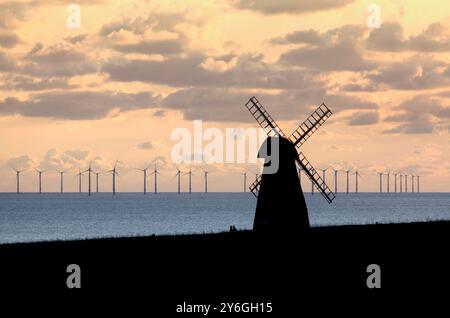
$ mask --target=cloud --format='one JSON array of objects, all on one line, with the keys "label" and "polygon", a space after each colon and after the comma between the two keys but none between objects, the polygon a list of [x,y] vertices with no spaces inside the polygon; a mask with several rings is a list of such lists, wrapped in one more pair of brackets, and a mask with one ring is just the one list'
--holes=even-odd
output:
[{"label": "cloud", "polygon": [[371,125],[375,124],[379,122],[379,116],[378,112],[356,112],[351,115],[351,116],[347,118],[347,122],[349,126],[360,126]]},{"label": "cloud", "polygon": [[159,97],[155,96],[148,92],[136,93],[137,94],[108,91],[97,92],[83,91],[55,91],[32,95],[28,100],[22,101],[15,98],[9,97],[0,102],[0,115],[13,115],[17,114],[28,117],[42,117],[67,120],[89,120],[105,118],[113,111],[125,112],[131,110],[149,108],[159,103]]},{"label": "cloud", "polygon": [[19,170],[28,169],[32,166],[33,162],[33,160],[27,155],[23,155],[21,156],[9,158],[6,162],[7,165],[12,168],[15,169]]},{"label": "cloud", "polygon": [[181,41],[177,39],[169,39],[167,40],[145,40],[141,42],[132,44],[119,44],[113,45],[113,48],[118,51],[124,53],[156,54],[166,55],[171,54],[178,54],[183,52],[183,45]]},{"label": "cloud", "polygon": [[310,30],[305,30],[297,31],[287,34],[284,36],[271,39],[270,42],[274,44],[304,44],[317,45],[321,45],[325,44],[325,40],[321,34],[317,31],[313,29],[308,29]]},{"label": "cloud", "polygon": [[[183,112],[185,118],[189,120],[199,119],[224,122],[253,122],[254,120],[245,108],[244,105],[251,96],[250,93],[232,90],[228,88],[189,88],[179,90],[167,96],[162,102],[162,106],[171,109],[175,109]],[[320,88],[315,89],[293,90],[283,91],[277,94],[269,94],[262,92],[253,92],[273,117],[279,120],[300,120],[307,116],[323,102],[335,112],[350,109],[376,109],[378,106],[374,103],[366,101],[354,96],[336,95],[327,95],[324,89]]]},{"label": "cloud", "polygon": [[137,148],[141,150],[149,150],[154,148],[154,147],[151,141],[145,141],[147,142],[143,142],[137,145]]},{"label": "cloud", "polygon": [[[186,57],[174,56],[161,61],[135,60],[113,60],[106,63],[102,66],[102,71],[108,74],[111,80],[127,82],[138,81],[166,85],[174,87],[186,87],[193,86],[255,88],[275,88],[292,89],[318,86],[322,85],[310,71],[282,68],[278,66],[265,63],[262,55],[251,55],[208,57],[201,54],[193,54]],[[237,62],[224,68],[210,67],[212,65],[227,65],[235,57]]]},{"label": "cloud", "polygon": [[15,70],[17,65],[12,57],[6,53],[0,50],[0,71],[8,72],[11,71]]},{"label": "cloud", "polygon": [[448,30],[441,23],[436,23],[430,24],[427,28],[417,35],[410,36],[409,38],[405,38],[403,29],[401,25],[397,23],[383,23],[380,29],[373,29],[366,41],[367,48],[378,51],[390,51],[395,52],[404,51],[427,52],[443,52],[450,51],[450,38]]},{"label": "cloud", "polygon": [[375,72],[367,75],[367,78],[377,85],[381,84],[391,88],[405,90],[410,90],[427,89],[445,86],[449,86],[449,78],[443,69],[446,65],[445,63],[436,61],[430,58],[414,57],[404,61],[391,63],[379,67],[379,69]]},{"label": "cloud", "polygon": [[20,43],[20,40],[16,34],[8,32],[0,32],[0,46],[6,48],[11,48],[15,46],[19,43]]},{"label": "cloud", "polygon": [[97,72],[97,66],[95,62],[84,53],[76,50],[72,47],[66,47],[61,45],[51,46],[53,47],[43,48],[42,44],[38,43],[28,54],[25,59],[25,65],[21,68],[21,72],[30,75],[38,77],[69,77],[77,75],[83,75]]},{"label": "cloud", "polygon": [[240,9],[248,9],[267,15],[287,13],[285,14],[303,14],[332,9],[340,8],[354,1],[355,0],[320,0],[310,1],[288,0],[279,0],[275,1],[271,0],[234,0],[232,5]]},{"label": "cloud", "polygon": [[75,44],[83,42],[88,36],[88,34],[78,34],[80,35],[73,36],[69,36],[64,38],[64,40],[72,44]]},{"label": "cloud", "polygon": [[157,110],[159,111],[155,111],[152,116],[155,117],[164,117],[165,115],[165,111],[163,110]]},{"label": "cloud", "polygon": [[32,77],[17,75],[19,76],[13,75],[15,76],[5,76],[3,79],[3,85],[0,85],[0,89],[5,90],[15,90],[32,91],[36,91],[54,89],[68,89],[75,88],[78,86],[69,84],[68,79],[64,78],[52,78],[36,79]]}]

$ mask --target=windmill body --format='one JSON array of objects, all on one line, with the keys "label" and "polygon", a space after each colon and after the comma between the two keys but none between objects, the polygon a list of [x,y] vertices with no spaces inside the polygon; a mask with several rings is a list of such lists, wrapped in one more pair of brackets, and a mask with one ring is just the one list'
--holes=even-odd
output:
[{"label": "windmill body", "polygon": [[[256,98],[252,97],[245,105],[260,126],[264,129],[268,136],[257,156],[266,160],[262,175],[250,186],[250,190],[257,198],[257,202],[253,230],[286,233],[295,233],[299,230],[309,228],[309,221],[308,212],[298,174],[300,168],[312,182],[312,190],[316,187],[321,195],[331,204],[335,196],[300,150],[302,144],[331,116],[331,112],[325,104],[321,104],[313,114],[296,129],[290,136],[286,137],[276,123]],[[264,158],[265,150],[269,153],[268,147],[273,141],[278,141],[279,148],[278,159],[278,170],[274,173],[267,173],[269,157]]]}]

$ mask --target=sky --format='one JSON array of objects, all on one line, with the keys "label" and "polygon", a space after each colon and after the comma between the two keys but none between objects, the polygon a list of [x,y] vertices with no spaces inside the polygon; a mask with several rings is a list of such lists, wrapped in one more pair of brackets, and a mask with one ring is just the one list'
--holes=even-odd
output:
[{"label": "sky", "polygon": [[[80,10],[78,26],[76,12],[62,0],[8,1],[0,1],[0,192],[15,191],[15,169],[26,169],[21,176],[21,191],[37,191],[37,169],[45,170],[43,188],[47,192],[59,191],[58,170],[66,170],[65,191],[78,191],[76,173],[92,164],[94,170],[104,172],[100,177],[100,191],[111,191],[111,174],[105,173],[118,162],[118,191],[142,191],[142,172],[135,169],[158,163],[160,191],[176,191],[176,167],[184,172],[193,169],[193,191],[203,191],[203,170],[209,170],[209,191],[242,191],[244,171],[248,171],[248,182],[252,181],[261,164],[252,163],[176,163],[170,154],[178,141],[171,138],[176,129],[186,128],[193,133],[194,120],[202,120],[203,129],[213,128],[227,136],[227,129],[253,129],[259,127],[244,105],[251,96],[256,96],[286,134],[291,132],[323,101],[334,114],[304,145],[302,151],[317,169],[332,168],[361,172],[360,191],[378,191],[379,181],[378,172],[419,175],[422,192],[450,192],[450,88],[450,7],[439,0],[392,0],[388,1],[338,0],[301,1],[297,0],[163,1],[136,0],[132,1],[73,0]],[[346,179],[340,171],[339,188],[344,189]],[[310,192],[310,186],[303,177],[303,189]],[[327,171],[327,183],[332,184],[332,171]],[[184,174],[182,188],[187,189],[188,178]],[[354,188],[354,174],[349,187]],[[83,190],[88,178],[83,176]],[[150,176],[149,192],[153,187]]]}]

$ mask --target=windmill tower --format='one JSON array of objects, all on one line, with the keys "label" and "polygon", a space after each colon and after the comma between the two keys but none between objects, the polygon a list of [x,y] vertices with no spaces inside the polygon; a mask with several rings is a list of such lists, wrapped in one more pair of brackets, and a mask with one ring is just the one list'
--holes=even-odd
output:
[{"label": "windmill tower", "polygon": [[404,192],[403,191],[403,176],[404,175],[400,174],[399,175],[400,180],[399,178],[400,182],[400,193]]},{"label": "windmill tower", "polygon": [[[285,146],[287,150],[292,148],[296,150],[297,154],[295,161],[297,168],[297,176],[300,168],[308,177],[327,202],[331,203],[335,197],[333,193],[324,182],[318,173],[306,158],[304,154],[300,152],[300,148],[313,133],[333,114],[323,102],[306,121],[304,121],[288,138],[283,132],[258,100],[253,95],[245,105],[257,122],[269,137],[280,137],[280,146]],[[255,215],[254,228],[270,226],[270,220],[264,220],[265,216],[270,209],[276,209],[270,193],[264,194],[260,192],[265,176],[264,174],[250,186],[250,190],[258,199],[256,211]],[[303,195],[299,184],[292,184],[300,187],[299,197],[286,197],[287,200],[280,200],[279,204],[289,206],[289,201],[300,204],[301,214],[296,216],[301,224],[295,224],[295,222],[286,222],[285,226],[292,226],[309,227],[309,222],[307,210]],[[279,193],[281,197],[284,193]]]},{"label": "windmill tower", "polygon": [[322,186],[324,186],[326,181],[326,173],[329,168],[330,167],[328,167],[324,169],[320,169],[318,170],[322,171],[322,182],[323,180]]},{"label": "windmill tower", "polygon": [[[246,193],[247,185],[247,171],[242,174],[243,176],[243,192]],[[255,181],[256,183],[256,180]]]},{"label": "windmill tower", "polygon": [[114,166],[113,169],[112,169],[106,172],[111,172],[112,176],[112,194],[115,195],[116,193],[116,175],[119,175],[116,168],[117,168],[118,161],[116,161]]},{"label": "windmill tower", "polygon": [[42,194],[42,174],[46,171],[35,169],[38,174],[38,181],[39,183],[38,188],[39,194]]},{"label": "windmill tower", "polygon": [[417,192],[420,193],[420,176],[417,176]]},{"label": "windmill tower", "polygon": [[412,191],[410,192],[414,193],[414,187],[415,189],[414,184],[414,180],[415,176],[413,175],[411,175],[412,189]]},{"label": "windmill tower", "polygon": [[355,193],[359,193],[359,180],[360,174],[358,170],[356,170],[354,176],[355,174]]},{"label": "windmill tower", "polygon": [[385,174],[387,177],[387,193],[390,193],[390,171],[389,171]]},{"label": "windmill tower", "polygon": [[148,166],[143,169],[136,168],[138,169],[135,169],[143,172],[143,194],[146,195],[147,193],[147,171],[149,167],[150,166]]},{"label": "windmill tower", "polygon": [[20,194],[20,173],[26,170],[24,169],[25,170],[20,170],[12,169],[15,171],[16,175],[16,193],[19,194]]},{"label": "windmill tower", "polygon": [[334,194],[337,195],[338,191],[338,174],[339,170],[333,168],[334,176]]},{"label": "windmill tower", "polygon": [[177,166],[177,172],[175,176],[176,177],[178,177],[178,194],[182,193],[181,192],[181,175],[182,173],[178,168]]},{"label": "windmill tower", "polygon": [[100,192],[99,191],[99,176],[101,172],[93,172],[96,176],[96,193]]},{"label": "windmill tower", "polygon": [[158,193],[157,186],[157,176],[159,173],[158,169],[157,171],[157,165],[155,161],[155,165],[154,170],[151,174],[152,175],[154,175],[154,194],[157,194]]}]

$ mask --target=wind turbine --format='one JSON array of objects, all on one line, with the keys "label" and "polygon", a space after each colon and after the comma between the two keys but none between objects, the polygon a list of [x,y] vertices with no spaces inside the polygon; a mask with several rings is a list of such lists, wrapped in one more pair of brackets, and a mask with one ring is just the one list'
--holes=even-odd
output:
[{"label": "wind turbine", "polygon": [[177,168],[177,172],[175,176],[176,177],[178,177],[178,194],[182,193],[181,192],[181,176],[182,172],[180,171],[178,167]]},{"label": "wind turbine", "polygon": [[387,177],[387,193],[390,193],[390,170],[385,174]]},{"label": "wind turbine", "polygon": [[411,175],[412,183],[412,191],[414,194],[414,180],[415,176],[413,175]]},{"label": "wind turbine", "polygon": [[83,172],[83,173],[88,172],[88,195],[91,196],[91,178],[92,168],[91,163],[90,161],[88,169]]},{"label": "wind turbine", "polygon": [[419,194],[420,190],[420,176],[417,176],[417,191]]},{"label": "wind turbine", "polygon": [[346,173],[346,194],[349,194],[349,174],[351,170],[351,169],[349,170],[344,170]]},{"label": "wind turbine", "polygon": [[78,176],[79,182],[79,193],[83,192],[82,191],[82,179],[83,171],[82,173],[80,167],[79,169],[79,173],[75,175]]},{"label": "wind turbine", "polygon": [[355,174],[355,193],[359,193],[359,177],[361,176],[358,170],[356,170],[354,176]]},{"label": "wind turbine", "polygon": [[405,193],[409,192],[408,191],[408,175],[405,174],[404,176],[405,178]]},{"label": "wind turbine", "polygon": [[188,172],[184,174],[189,176],[189,194],[193,193],[192,192],[192,174],[193,176],[192,172],[190,167],[189,172]]},{"label": "wind turbine", "polygon": [[334,193],[337,194],[338,190],[338,172],[341,171],[333,168],[332,170],[334,171]]},{"label": "wind turbine", "polygon": [[100,192],[99,191],[99,174],[101,174],[101,172],[93,172],[96,176],[96,193]]},{"label": "wind turbine", "polygon": [[35,168],[35,169],[38,173],[39,181],[39,194],[43,193],[42,192],[42,174],[46,171],[42,170],[39,170]]},{"label": "wind turbine", "polygon": [[243,191],[245,194],[247,187],[247,171],[246,171],[242,174],[243,176]]},{"label": "wind turbine", "polygon": [[394,181],[395,193],[397,193],[397,179],[398,173],[394,173]]},{"label": "wind turbine", "polygon": [[154,171],[150,174],[153,175],[154,175],[154,193],[157,194],[157,176],[159,173],[157,169],[157,165],[155,161],[155,166]]},{"label": "wind turbine", "polygon": [[318,170],[322,171],[322,179],[323,177],[322,187],[325,188],[325,185],[326,171],[330,168],[328,167],[324,169],[320,169]]},{"label": "wind turbine", "polygon": [[59,171],[55,171],[60,174],[60,192],[61,194],[64,193],[64,173],[67,171],[61,170],[57,170]]},{"label": "wind turbine", "polygon": [[403,191],[403,175],[401,174],[399,174],[400,180],[400,193],[404,192]]},{"label": "wind turbine", "polygon": [[120,175],[119,174],[116,170],[116,169],[118,162],[119,161],[116,161],[114,166],[113,169],[112,169],[106,172],[111,172],[112,174],[112,194],[115,195],[116,193],[116,175]]},{"label": "wind turbine", "polygon": [[26,169],[21,170],[17,170],[13,168],[13,169],[16,173],[16,190],[18,195],[20,192],[20,173],[26,170]]},{"label": "wind turbine", "polygon": [[382,172],[377,173],[379,174],[380,180],[379,184],[380,188],[379,192],[382,193],[382,180],[383,172]]},{"label": "wind turbine", "polygon": [[[205,189],[205,193],[208,193],[208,175],[210,172],[206,170],[202,170],[204,171],[204,181]],[[257,173],[256,176],[255,180],[257,179],[258,175]]]},{"label": "wind turbine", "polygon": [[144,176],[143,177],[143,194],[146,195],[147,193],[147,171],[149,167],[149,165],[147,166],[143,169],[139,169],[137,168],[136,170],[142,171]]}]

